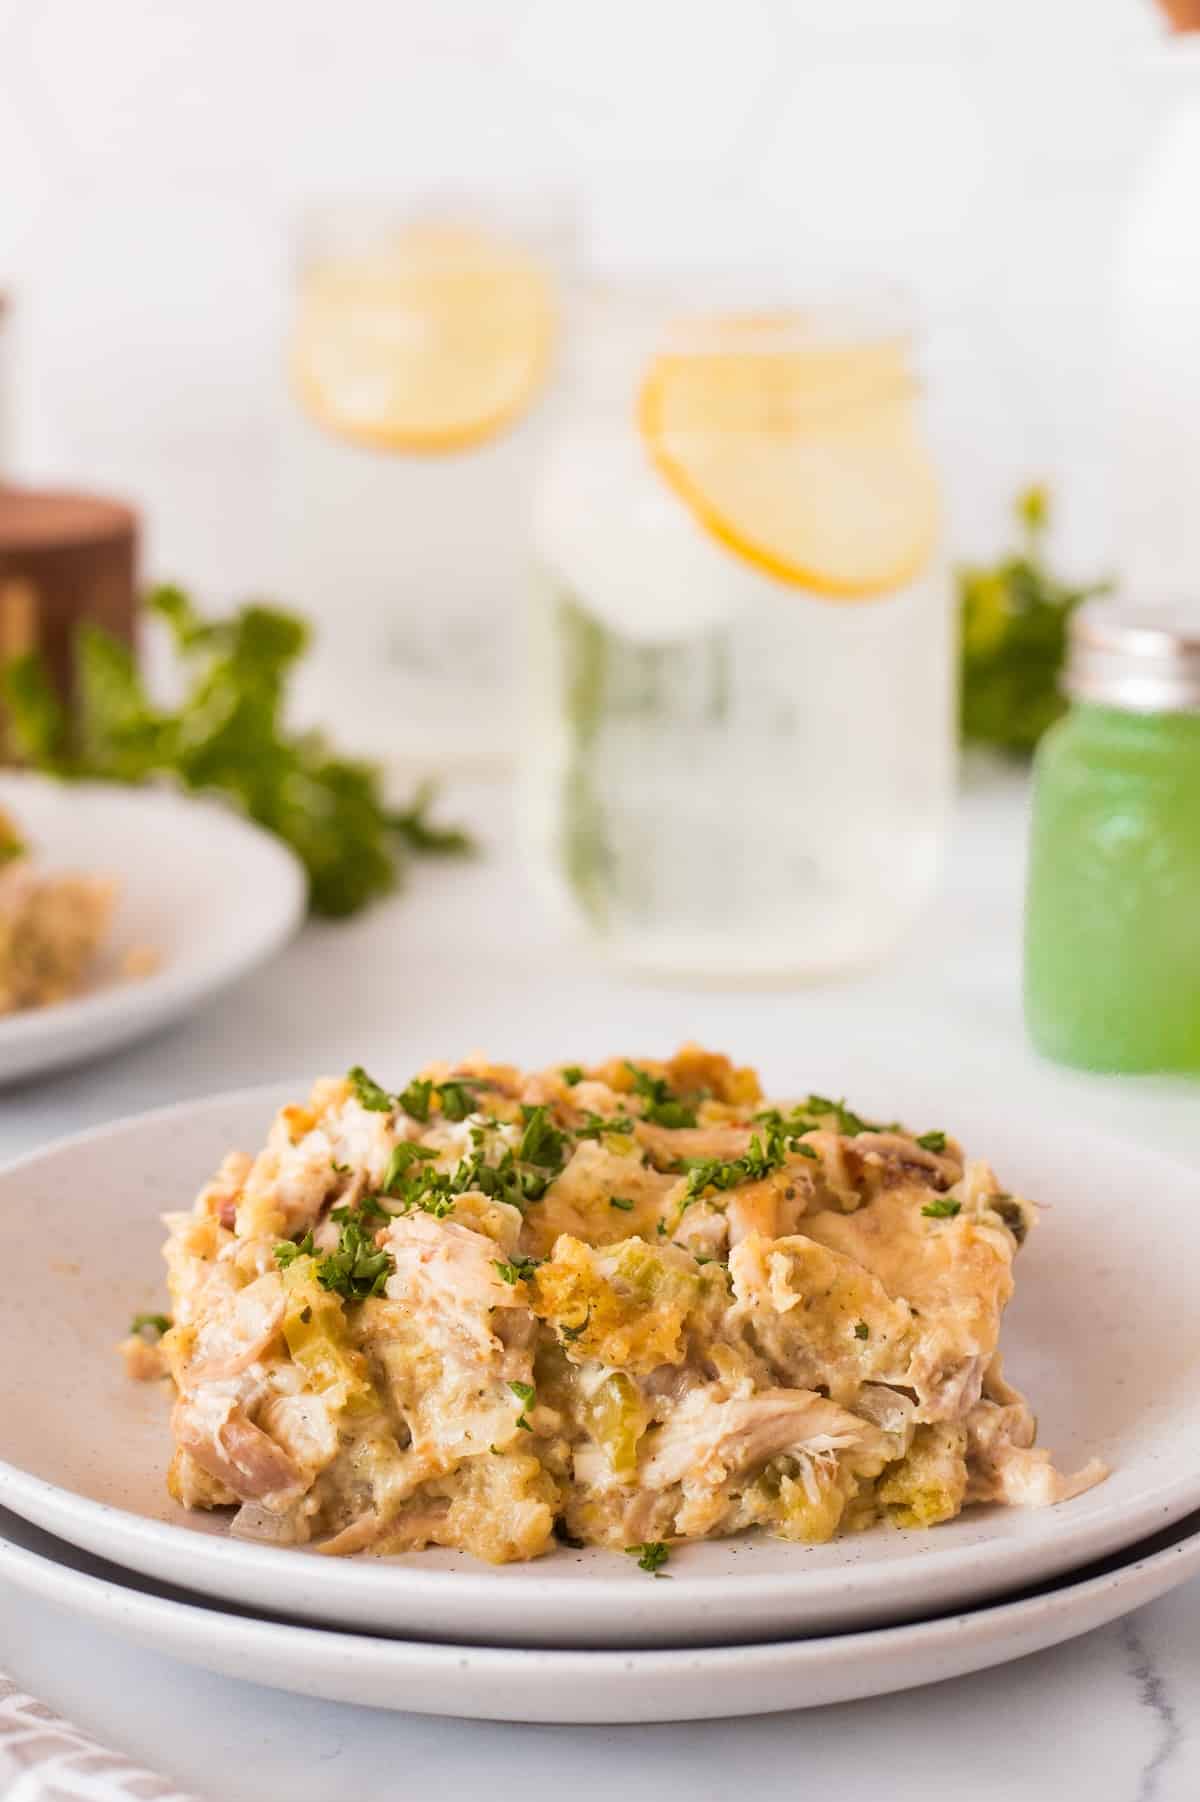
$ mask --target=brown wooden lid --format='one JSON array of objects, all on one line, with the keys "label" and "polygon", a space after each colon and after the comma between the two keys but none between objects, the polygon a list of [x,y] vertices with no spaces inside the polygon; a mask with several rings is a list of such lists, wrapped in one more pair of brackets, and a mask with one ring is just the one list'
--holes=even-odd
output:
[{"label": "brown wooden lid", "polygon": [[86,494],[0,486],[0,553],[33,552],[134,539],[137,535],[137,515],[130,507],[116,501]]},{"label": "brown wooden lid", "polygon": [[1161,7],[1176,32],[1186,33],[1200,30],[1200,0],[1160,0]]}]

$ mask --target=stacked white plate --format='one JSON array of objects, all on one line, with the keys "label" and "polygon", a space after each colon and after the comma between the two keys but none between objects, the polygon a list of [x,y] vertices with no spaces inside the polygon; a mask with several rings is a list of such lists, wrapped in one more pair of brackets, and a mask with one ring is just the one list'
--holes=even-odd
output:
[{"label": "stacked white plate", "polygon": [[493,1568],[441,1551],[384,1560],[342,1559],[233,1541],[221,1516],[184,1513],[164,1492],[168,1431],[161,1393],[126,1381],[112,1348],[130,1316],[159,1300],[158,1214],[184,1206],[230,1146],[256,1147],[282,1095],[264,1091],[168,1110],[60,1144],[0,1173],[6,1300],[0,1319],[0,1505],[0,1579],[181,1659],[313,1695],[399,1709],[503,1720],[644,1721],[772,1711],[884,1693],[985,1667],[1063,1641],[1141,1605],[1200,1570],[1200,1356],[1189,1290],[1200,1249],[1200,1179],[1159,1155],[1028,1115],[1015,1122],[968,1092],[931,1094],[912,1076],[861,1102],[919,1118],[944,1117],[971,1146],[986,1151],[1011,1184],[1049,1203],[1041,1229],[1018,1263],[1018,1294],[1004,1326],[1009,1371],[1040,1407],[1042,1440],[1066,1469],[1099,1455],[1113,1471],[1105,1483],[1055,1510],[976,1509],[929,1533],[877,1530],[810,1549],[754,1536],[678,1548],[660,1578],[612,1552],[560,1550],[535,1564]]}]

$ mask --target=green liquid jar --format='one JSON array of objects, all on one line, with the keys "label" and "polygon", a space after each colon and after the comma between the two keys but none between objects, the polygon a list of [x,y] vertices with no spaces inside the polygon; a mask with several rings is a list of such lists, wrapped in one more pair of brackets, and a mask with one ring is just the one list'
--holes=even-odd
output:
[{"label": "green liquid jar", "polygon": [[1098,1072],[1200,1072],[1200,610],[1134,608],[1113,602],[1082,607],[1074,619],[1065,685],[1073,708],[1044,738],[1037,755],[1025,927],[1025,1006],[1028,1028],[1037,1051],[1060,1063]]}]

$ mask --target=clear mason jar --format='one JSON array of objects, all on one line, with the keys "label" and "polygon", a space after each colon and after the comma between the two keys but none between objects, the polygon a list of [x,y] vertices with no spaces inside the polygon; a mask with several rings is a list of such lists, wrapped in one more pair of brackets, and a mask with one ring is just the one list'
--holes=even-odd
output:
[{"label": "clear mason jar", "polygon": [[546,451],[533,507],[535,575],[522,788],[523,824],[534,873],[555,902],[626,965],[659,975],[739,980],[812,977],[869,962],[891,947],[922,908],[938,874],[955,774],[954,643],[950,573],[939,533],[936,483],[922,438],[907,333],[885,298],[765,310],[680,308],[664,296],[611,291],[594,294],[582,312],[562,418]]},{"label": "clear mason jar", "polygon": [[572,254],[573,220],[567,198],[541,191],[526,198],[484,192],[329,205],[311,214],[300,232],[287,354],[288,398],[279,449],[277,531],[283,592],[314,622],[316,642],[299,678],[301,714],[335,728],[348,747],[392,763],[475,769],[510,761],[515,753],[512,696],[526,568],[524,510],[556,375],[564,288]]}]

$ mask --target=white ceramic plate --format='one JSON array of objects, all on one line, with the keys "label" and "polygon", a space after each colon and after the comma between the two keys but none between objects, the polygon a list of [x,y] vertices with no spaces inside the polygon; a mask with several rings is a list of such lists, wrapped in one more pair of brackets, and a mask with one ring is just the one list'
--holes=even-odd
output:
[{"label": "white ceramic plate", "polygon": [[1024,1111],[1020,1120],[966,1096],[897,1076],[885,1094],[855,1096],[863,1107],[955,1127],[973,1148],[988,1148],[1009,1184],[1052,1204],[1018,1261],[1018,1292],[1005,1327],[1009,1374],[1034,1397],[1046,1441],[1070,1470],[1097,1454],[1113,1468],[1105,1483],[1055,1510],[976,1509],[928,1533],[882,1528],[813,1548],[752,1536],[677,1549],[668,1580],[654,1581],[617,1553],[562,1550],[532,1564],[491,1567],[440,1549],[391,1559],[338,1559],[229,1539],[225,1514],[186,1513],[166,1495],[167,1408],[159,1388],[127,1382],[113,1348],[132,1313],[161,1303],[159,1211],[184,1206],[229,1147],[257,1148],[282,1094],[272,1091],[186,1104],[64,1142],[0,1172],[0,1214],[5,1230],[5,1305],[0,1314],[0,1504],[125,1568],[266,1611],[408,1637],[538,1645],[714,1644],[893,1623],[1010,1591],[1127,1547],[1200,1506],[1200,1342],[1194,1328],[1194,1272],[1200,1261],[1200,1178],[1167,1159]]},{"label": "white ceramic plate", "polygon": [[[92,783],[64,785],[28,773],[0,773],[0,808],[9,812],[47,867],[113,876],[119,886],[113,926],[87,993],[63,1003],[0,1018],[0,1082],[11,1081],[91,1057],[139,1038],[188,1012],[273,954],[297,928],[305,908],[305,879],[298,861],[279,841],[220,804],[167,790]],[[144,978],[122,979],[121,964],[128,951],[147,946],[158,958],[158,967]]]},{"label": "white ceramic plate", "polygon": [[258,1618],[138,1579],[46,1535],[18,1518],[0,1514],[0,1580],[153,1650],[233,1678],[330,1700],[407,1712],[497,1720],[567,1723],[636,1723],[763,1714],[883,1695],[979,1671],[1066,1641],[1145,1605],[1200,1572],[1200,1516],[1192,1516],[1123,1555],[1011,1601],[901,1627],[748,1646],[627,1651],[566,1651],[444,1645],[327,1631]]}]

